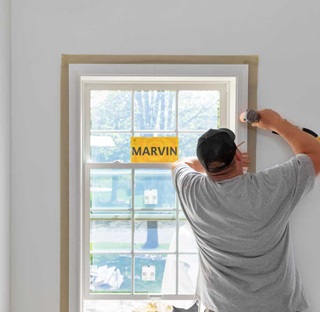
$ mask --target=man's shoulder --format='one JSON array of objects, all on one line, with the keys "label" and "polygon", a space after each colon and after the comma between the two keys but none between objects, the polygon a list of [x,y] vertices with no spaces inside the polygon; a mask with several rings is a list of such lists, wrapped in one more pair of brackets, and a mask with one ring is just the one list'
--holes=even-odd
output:
[{"label": "man's shoulder", "polygon": [[191,173],[200,174],[200,173],[196,171],[192,168],[183,162],[179,162],[173,167],[172,168],[172,173],[173,175],[177,175],[183,173]]},{"label": "man's shoulder", "polygon": [[198,172],[187,165],[182,163],[181,163],[172,170],[172,175],[173,181],[175,185],[178,184],[182,186],[183,185],[187,184],[193,180],[194,182],[196,179],[200,179],[205,177],[207,176],[202,173]]}]

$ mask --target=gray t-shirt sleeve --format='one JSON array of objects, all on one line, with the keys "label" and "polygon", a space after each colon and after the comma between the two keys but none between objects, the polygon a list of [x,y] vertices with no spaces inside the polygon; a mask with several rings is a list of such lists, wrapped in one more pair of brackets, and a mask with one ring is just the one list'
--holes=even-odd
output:
[{"label": "gray t-shirt sleeve", "polygon": [[[201,196],[200,193],[194,190],[201,188],[204,190],[206,189],[206,182],[207,176],[203,174],[196,171],[185,164],[182,164],[173,170],[172,176],[173,184],[180,203],[184,211],[187,209],[190,212],[196,208],[190,203],[194,203],[198,201],[198,196]],[[188,212],[186,215],[188,219]]]},{"label": "gray t-shirt sleeve", "polygon": [[287,209],[290,214],[300,201],[307,193],[311,191],[314,185],[316,175],[315,174],[315,170],[311,158],[303,154],[298,154],[285,163],[278,165],[254,175],[253,179],[256,179],[256,182],[261,192],[267,196],[264,200],[267,202],[278,201],[278,205],[281,201],[283,209]]},{"label": "gray t-shirt sleeve", "polygon": [[173,182],[175,188],[178,193],[182,192],[184,188],[184,186],[188,185],[193,179],[197,179],[203,177],[205,177],[205,175],[196,171],[185,164],[182,164],[176,168],[175,169],[172,174]]}]

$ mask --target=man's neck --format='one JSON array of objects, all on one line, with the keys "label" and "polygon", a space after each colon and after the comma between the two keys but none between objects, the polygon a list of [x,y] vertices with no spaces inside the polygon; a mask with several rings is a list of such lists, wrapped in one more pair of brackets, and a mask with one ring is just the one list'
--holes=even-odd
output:
[{"label": "man's neck", "polygon": [[213,175],[209,173],[208,172],[208,177],[210,177],[213,181],[220,182],[222,181],[231,179],[241,175],[243,175],[243,171],[239,172],[240,171],[232,171],[232,172],[220,175]]},{"label": "man's neck", "polygon": [[212,174],[214,173],[207,172],[208,177],[209,177],[214,181],[220,182],[221,181],[231,179],[241,175],[243,175],[243,171],[242,164],[241,162],[236,161],[234,165],[230,168],[228,168],[218,173]]}]

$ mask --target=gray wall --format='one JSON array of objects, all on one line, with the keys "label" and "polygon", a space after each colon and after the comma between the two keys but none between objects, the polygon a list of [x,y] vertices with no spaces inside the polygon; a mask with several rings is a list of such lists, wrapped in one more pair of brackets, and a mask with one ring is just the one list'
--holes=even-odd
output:
[{"label": "gray wall", "polygon": [[[59,141],[60,104],[59,100],[60,66],[61,54],[131,54],[230,55],[251,54],[260,56],[258,100],[260,108],[267,107],[277,110],[294,123],[319,131],[320,106],[318,102],[320,56],[320,2],[316,0],[305,1],[275,0],[261,2],[254,0],[208,1],[169,0],[158,1],[62,0],[49,1],[37,0],[12,0],[12,75],[12,165],[12,288],[11,312],[56,312],[59,308]],[[295,213],[292,219],[292,228],[298,264],[311,305],[309,311],[316,312],[320,310],[320,299],[318,292],[320,285],[320,248],[318,243],[320,212],[319,180],[316,187]],[[283,145],[281,139],[271,134],[258,132],[257,155],[258,170],[285,160],[291,155],[289,148]],[[7,51],[0,50],[1,57],[8,58]],[[0,84],[8,85],[4,77],[0,76]],[[10,94],[5,94],[0,100],[6,100]]]},{"label": "gray wall", "polygon": [[0,248],[1,252],[0,261],[0,311],[9,311],[10,295],[10,178],[10,157],[11,151],[10,140],[11,136],[10,131],[11,117],[10,110],[11,78],[11,51],[10,8],[10,0],[0,0],[0,164],[1,168],[0,173]]}]

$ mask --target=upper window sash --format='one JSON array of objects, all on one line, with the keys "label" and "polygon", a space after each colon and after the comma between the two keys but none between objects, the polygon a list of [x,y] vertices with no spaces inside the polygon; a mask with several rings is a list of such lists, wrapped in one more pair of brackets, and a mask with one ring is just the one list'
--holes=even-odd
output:
[{"label": "upper window sash", "polygon": [[[212,90],[220,92],[220,107],[219,118],[220,124],[224,127],[231,127],[231,119],[229,115],[235,100],[230,98],[230,90],[233,86],[234,81],[224,79],[210,78],[186,77],[184,82],[181,77],[127,77],[127,81],[123,81],[123,77],[109,77],[100,77],[100,80],[107,80],[103,82],[85,78],[83,76],[82,83],[83,115],[84,126],[83,137],[83,157],[84,163],[90,162],[90,137],[91,133],[90,124],[90,113],[91,91],[98,90],[124,90],[129,91],[154,90],[177,91],[175,92],[192,90],[193,91],[201,90],[206,91]],[[94,131],[92,132],[111,133],[128,133],[132,135],[139,133],[155,132],[156,133],[174,133],[178,136],[178,133],[189,132],[191,130],[179,128],[177,121],[175,124],[175,129],[169,130],[153,130],[133,129],[133,120],[131,124],[131,129],[123,130],[114,130],[112,129],[100,131]],[[177,118],[177,98],[176,101],[176,109],[175,118]],[[134,119],[134,112],[132,111],[132,119]],[[191,131],[192,132],[200,133],[200,131]],[[141,78],[141,82],[136,79]]]}]

